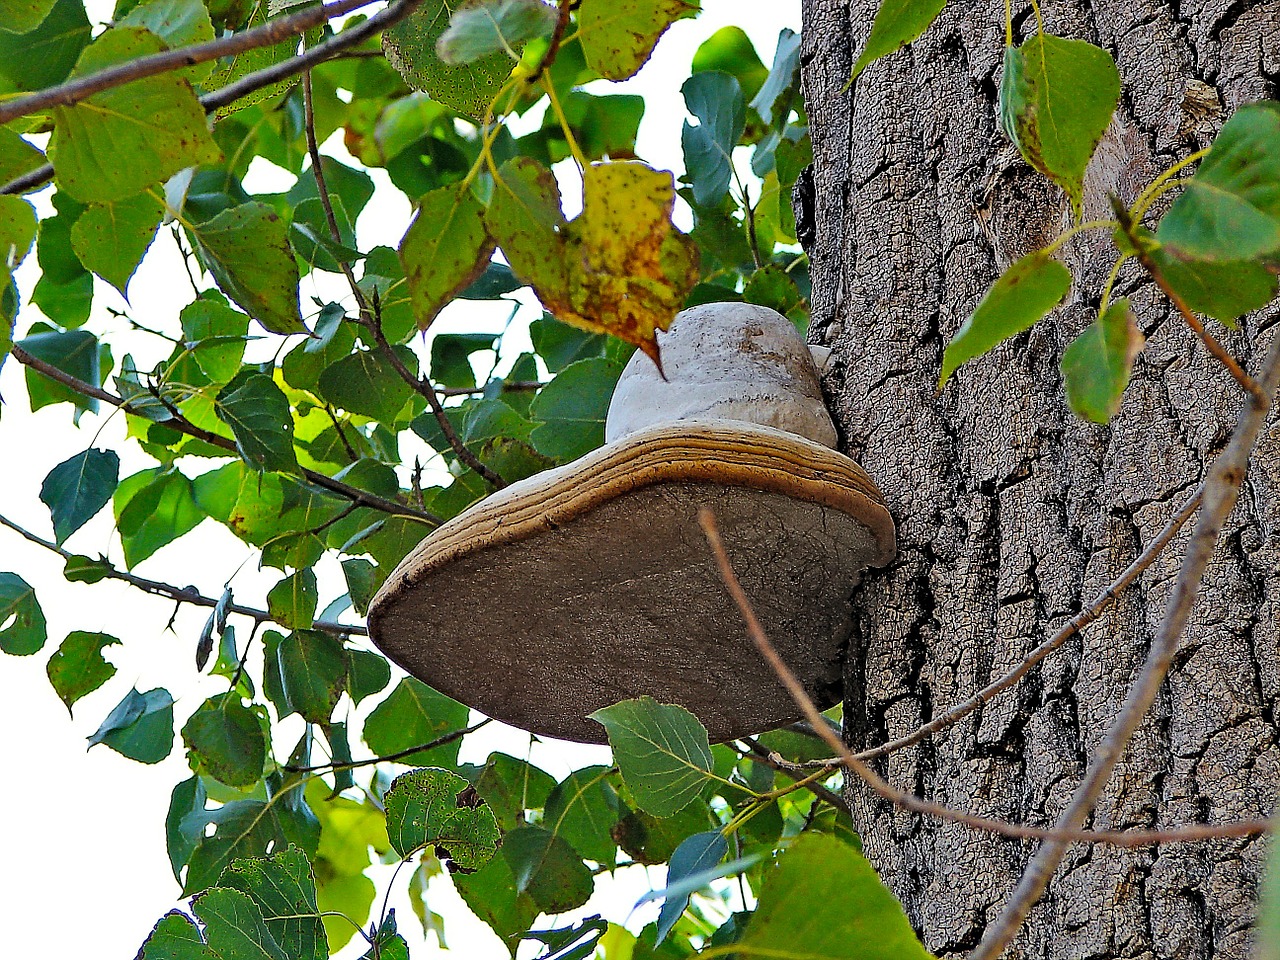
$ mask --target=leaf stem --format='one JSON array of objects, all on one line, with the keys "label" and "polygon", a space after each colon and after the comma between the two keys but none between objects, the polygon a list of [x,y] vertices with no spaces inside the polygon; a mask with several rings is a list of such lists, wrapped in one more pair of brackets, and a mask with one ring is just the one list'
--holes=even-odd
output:
[{"label": "leaf stem", "polygon": [[1193,153],[1165,170],[1143,190],[1130,209],[1130,218],[1136,222],[1140,222],[1143,216],[1155,198],[1153,194],[1157,191],[1169,180],[1186,167],[1202,159],[1209,153],[1211,148],[1205,148]]},{"label": "leaf stem", "polygon": [[550,104],[565,136],[567,145],[581,171],[585,171],[589,165],[576,140],[553,85],[547,76],[543,75],[539,77],[539,82],[549,99]]}]

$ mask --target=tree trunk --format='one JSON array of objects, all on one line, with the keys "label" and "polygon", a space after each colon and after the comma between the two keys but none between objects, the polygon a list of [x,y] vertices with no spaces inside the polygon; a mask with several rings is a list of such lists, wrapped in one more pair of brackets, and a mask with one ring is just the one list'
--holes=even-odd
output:
[{"label": "tree trunk", "polygon": [[[802,67],[813,140],[813,339],[835,350],[827,388],[845,446],[881,486],[897,524],[900,554],[891,568],[864,582],[848,656],[845,734],[856,748],[901,736],[999,676],[1100,591],[1155,535],[1198,482],[1226,440],[1242,401],[1241,392],[1146,281],[1125,268],[1117,291],[1131,296],[1147,341],[1119,416],[1108,429],[1081,422],[1067,408],[1058,364],[1064,347],[1089,322],[1115,251],[1104,231],[1068,243],[1061,255],[1078,279],[1069,299],[1049,320],[963,369],[941,394],[935,388],[944,346],[1005,265],[1050,241],[1070,220],[1064,195],[1021,161],[995,124],[1004,28],[1000,5],[951,5],[920,41],[871,67],[848,92],[841,92],[876,11],[876,0],[805,0]],[[1275,607],[1280,599],[1280,427],[1273,415],[1160,699],[1113,776],[1091,822],[1097,828],[1160,827],[1268,816],[1280,785],[1276,705],[1280,684]],[[1062,809],[1145,656],[1180,562],[1186,531],[1098,623],[986,708],[879,765],[893,783],[954,807],[1047,827]],[[1207,144],[1237,105],[1275,95],[1280,69],[1280,4],[1199,0],[1083,4],[1068,0],[1044,8],[1047,32],[1090,40],[1114,53],[1125,85],[1120,107],[1086,182],[1086,217],[1107,216],[1109,191],[1128,201],[1166,165]],[[1075,845],[1007,956],[1034,958],[1234,958],[1247,956],[1264,845],[1254,839],[1127,850]],[[998,914],[1034,847],[897,811],[854,782],[848,788],[866,852],[904,904],[929,948],[945,957],[967,953]],[[1278,312],[1272,308],[1221,339],[1252,370]],[[1023,9],[1014,24],[1023,38],[1035,20]]]}]

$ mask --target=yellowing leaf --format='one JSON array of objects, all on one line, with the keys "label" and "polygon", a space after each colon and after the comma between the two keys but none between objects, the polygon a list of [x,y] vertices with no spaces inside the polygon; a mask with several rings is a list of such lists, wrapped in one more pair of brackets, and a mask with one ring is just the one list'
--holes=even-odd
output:
[{"label": "yellowing leaf", "polygon": [[671,175],[632,161],[597,164],[585,170],[583,214],[568,224],[560,211],[559,196],[550,173],[532,160],[524,159],[505,164],[486,221],[515,272],[533,287],[546,308],[560,320],[594,332],[608,333],[638,346],[660,366],[655,332],[668,327],[698,277],[696,248],[691,239],[674,229],[670,217],[675,198]]},{"label": "yellowing leaf", "polygon": [[444,306],[482,274],[495,247],[485,228],[482,206],[466,184],[457,184],[431,191],[420,199],[417,215],[401,243],[399,254],[409,286],[415,318],[419,328],[425,330]]},{"label": "yellowing leaf", "polygon": [[675,20],[698,15],[700,8],[699,0],[583,0],[578,13],[579,35],[588,65],[608,79],[623,80],[633,75],[647,62],[658,39]]}]

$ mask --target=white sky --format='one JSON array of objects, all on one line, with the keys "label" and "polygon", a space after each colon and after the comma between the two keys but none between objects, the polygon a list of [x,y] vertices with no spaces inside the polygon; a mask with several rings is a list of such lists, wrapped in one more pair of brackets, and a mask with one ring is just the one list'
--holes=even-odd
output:
[{"label": "white sky", "polygon": [[[49,623],[49,641],[42,652],[26,659],[0,655],[0,725],[5,763],[0,796],[0,957],[77,956],[132,958],[156,920],[173,906],[179,891],[167,861],[163,824],[172,786],[190,775],[179,741],[168,759],[152,767],[133,762],[102,746],[85,752],[86,739],[133,684],[141,691],[164,685],[174,694],[177,727],[210,694],[223,690],[225,681],[196,676],[192,651],[207,611],[184,607],[166,632],[173,605],[113,581],[90,586],[65,583],[60,559],[0,528],[0,571],[15,571],[35,587]],[[10,359],[0,376],[4,405],[0,425],[0,511],[43,536],[51,536],[50,518],[37,493],[50,468],[91,445],[121,450],[123,477],[152,463],[123,443],[124,419],[86,415],[74,431],[68,404],[29,413],[20,365]],[[780,28],[800,29],[800,0],[704,0],[702,16],[673,25],[640,75],[614,89],[642,94],[648,102],[636,152],[655,167],[682,171],[679,131],[685,112],[679,89],[698,43],[723,26],[735,23],[745,29],[768,66]],[[231,576],[237,602],[261,606],[278,572],[258,573],[251,550],[211,520],[138,566],[137,573],[217,595]],[[79,701],[71,719],[47,682],[45,662],[73,629],[100,630],[126,642],[105,651],[119,671],[103,688]],[[185,277],[164,231],[131,285],[133,317],[154,328],[177,330],[177,311],[191,298]],[[481,763],[493,748],[529,758],[559,778],[575,767],[607,761],[606,749],[541,743],[530,755],[528,736],[496,724],[463,742],[462,760]],[[445,916],[448,944],[477,960],[506,957],[505,949],[440,878],[429,889],[429,906]],[[601,913],[614,922],[625,922],[638,895],[662,883],[662,871],[635,869],[602,880],[592,901],[572,917]],[[357,224],[362,250],[380,242],[395,246],[408,223],[408,203],[375,201]],[[108,510],[70,539],[68,547],[84,554],[106,553],[122,566]],[[468,303],[446,311],[433,330],[499,329],[507,314]],[[407,869],[389,895],[415,960],[438,953],[434,939],[424,945],[404,891]],[[345,590],[334,566],[320,569],[321,605]],[[114,291],[99,283],[94,324],[100,330],[106,304],[123,307]],[[137,347],[121,322],[107,338],[118,356]],[[35,282],[34,253],[18,276],[25,302]],[[281,742],[296,742],[302,723],[296,716],[282,725]],[[627,924],[635,932],[657,912],[651,903]],[[40,312],[25,306],[17,321],[22,332]],[[384,867],[375,874],[381,897],[391,872]],[[253,189],[276,189],[267,170]],[[342,156],[340,133],[324,150]],[[138,358],[140,368],[161,359],[164,352]],[[303,303],[316,291],[308,278],[302,287]],[[516,324],[526,324],[537,312],[525,307]],[[360,956],[354,940],[342,956]]]}]

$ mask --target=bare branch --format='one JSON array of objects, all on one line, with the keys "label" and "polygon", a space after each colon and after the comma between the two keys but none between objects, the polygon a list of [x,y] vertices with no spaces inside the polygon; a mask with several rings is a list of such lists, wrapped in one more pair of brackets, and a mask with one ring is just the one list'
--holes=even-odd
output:
[{"label": "bare branch", "polygon": [[[151,594],[168,598],[181,603],[211,608],[219,606],[219,599],[204,595],[191,587],[180,587],[164,582],[147,579],[119,569],[104,561],[103,578],[121,581]],[[26,529],[0,514],[0,524],[19,534],[29,541],[61,556],[65,561],[77,556],[54,542],[49,541]],[[316,620],[311,628],[340,637],[354,635],[367,636],[367,628],[356,625],[348,625],[330,621]],[[276,622],[266,610],[231,603],[225,608],[230,612],[253,619],[255,623]]]},{"label": "bare branch", "polygon": [[[742,755],[750,756],[753,761],[761,763],[785,775],[793,781],[800,781],[810,774],[809,770],[797,771],[790,765],[780,761],[766,748],[753,738],[746,737],[739,739],[748,749]],[[823,784],[814,782],[804,784],[804,788],[814,794],[818,799],[826,802],[847,815],[851,814],[850,807],[844,799]],[[832,764],[830,768],[834,769],[838,765]]]},{"label": "bare branch", "polygon": [[[301,474],[312,483],[355,503],[394,515],[410,517],[434,526],[442,523],[443,519],[427,511],[380,497],[310,469],[301,468]],[[84,396],[99,400],[126,411],[136,413],[130,401],[79,379],[29,353],[18,344],[14,344],[10,352],[15,359],[39,373],[62,384]],[[178,431],[230,452],[238,456],[236,445],[232,439],[199,427],[180,416],[172,416],[162,424]]]},{"label": "bare branch", "polygon": [[704,507],[699,510],[699,520],[716,560],[722,580],[746,622],[748,635],[814,729],[838,754],[842,763],[880,796],[903,809],[1015,839],[1039,838],[1065,842],[1080,841],[1126,847],[1140,847],[1154,844],[1257,835],[1270,831],[1269,821],[1244,821],[1218,825],[1191,825],[1165,830],[1093,831],[1078,829],[1043,829],[959,811],[896,788],[882,778],[868,765],[856,757],[836,732],[827,725],[817,707],[768,639],[733,570],[711,511]]},{"label": "bare branch", "polygon": [[375,757],[357,761],[324,764],[309,766],[298,766],[284,765],[283,770],[292,773],[303,773],[348,770],[385,762],[393,762],[433,748],[446,745],[482,728],[492,722],[490,718],[486,718],[471,726],[451,732],[426,743],[406,748],[388,755]]},{"label": "bare branch", "polygon": [[[488,385],[473,387],[435,387],[437,396],[444,398],[459,396],[471,396],[484,393]],[[502,383],[502,392],[531,392],[536,391],[547,385],[544,381],[506,381]]]},{"label": "bare branch", "polygon": [[1088,771],[1055,824],[1056,837],[1047,840],[1033,856],[999,918],[989,928],[971,956],[973,960],[992,960],[1000,955],[1021,926],[1032,906],[1038,901],[1065,854],[1069,842],[1064,835],[1084,824],[1124,751],[1167,676],[1225,521],[1236,503],[1249,461],[1280,380],[1280,336],[1274,336],[1264,362],[1260,388],[1249,394],[1225,451],[1215,461],[1204,484],[1203,507],[1192,535],[1162,623],[1149,650],[1147,658],[1120,711],[1092,757]]}]

